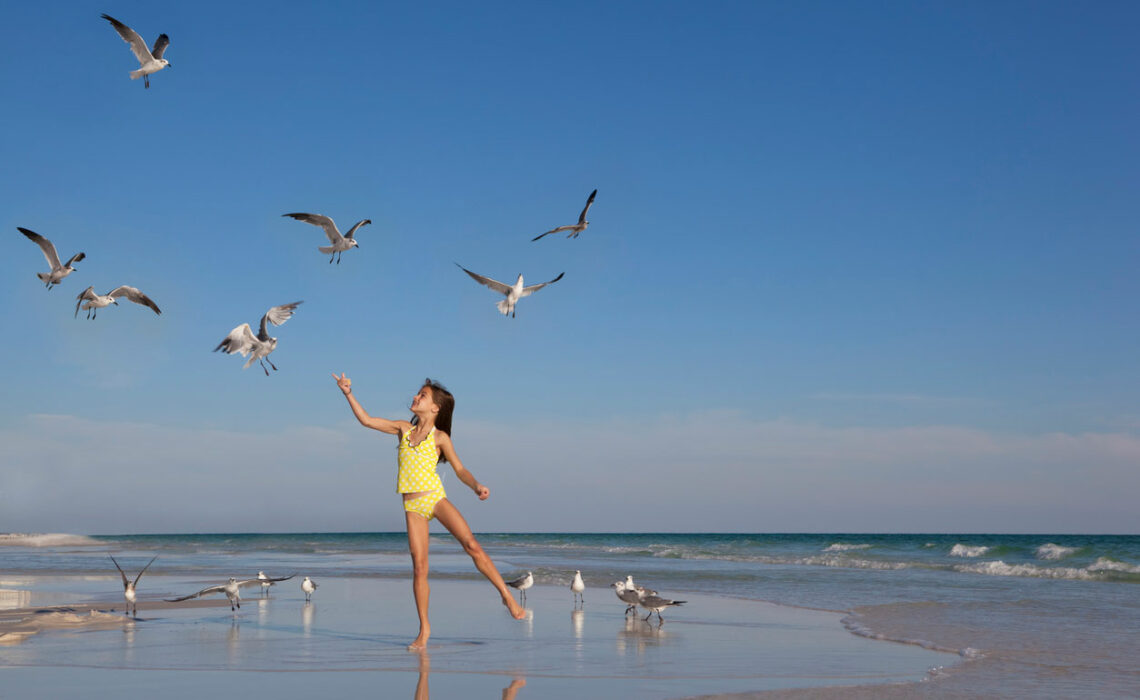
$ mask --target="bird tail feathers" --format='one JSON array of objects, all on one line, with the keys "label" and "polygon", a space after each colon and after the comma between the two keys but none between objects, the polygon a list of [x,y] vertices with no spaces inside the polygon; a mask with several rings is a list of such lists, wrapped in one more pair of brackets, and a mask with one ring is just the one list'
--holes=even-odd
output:
[{"label": "bird tail feathers", "polygon": [[504,301],[498,301],[496,305],[501,314],[506,315],[510,314],[510,307],[507,301],[503,300]]},{"label": "bird tail feathers", "polygon": [[335,252],[334,247],[330,246],[322,246],[317,249],[324,254],[331,254]]},{"label": "bird tail feathers", "polygon": [[130,72],[130,79],[135,80],[145,75],[143,70],[139,69],[140,70],[135,70]]},{"label": "bird tail feathers", "polygon": [[42,281],[45,282],[49,281],[50,275],[51,274],[45,273],[36,273],[37,277]]}]

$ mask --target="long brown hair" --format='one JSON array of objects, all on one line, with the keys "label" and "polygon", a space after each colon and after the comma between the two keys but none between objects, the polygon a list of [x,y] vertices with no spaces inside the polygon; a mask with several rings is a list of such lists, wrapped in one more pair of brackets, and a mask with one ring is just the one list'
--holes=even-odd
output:
[{"label": "long brown hair", "polygon": [[[440,408],[435,421],[435,427],[451,436],[452,421],[455,403],[454,396],[440,383],[427,377],[422,386],[431,389],[433,401]],[[418,424],[418,416],[413,415],[411,421],[412,425]],[[443,462],[447,461],[441,450],[438,461]]]}]

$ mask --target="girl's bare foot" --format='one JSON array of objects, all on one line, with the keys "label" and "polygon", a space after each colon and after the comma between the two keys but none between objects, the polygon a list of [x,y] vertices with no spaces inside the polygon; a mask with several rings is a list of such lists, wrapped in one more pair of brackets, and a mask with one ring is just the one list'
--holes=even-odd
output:
[{"label": "girl's bare foot", "polygon": [[509,595],[505,595],[502,599],[505,607],[507,607],[509,612],[514,619],[521,620],[525,617],[525,610],[519,605],[515,601],[513,597]]},{"label": "girl's bare foot", "polygon": [[421,627],[420,632],[416,639],[408,646],[408,651],[421,651],[426,649],[427,643],[430,636],[430,624],[426,624]]}]

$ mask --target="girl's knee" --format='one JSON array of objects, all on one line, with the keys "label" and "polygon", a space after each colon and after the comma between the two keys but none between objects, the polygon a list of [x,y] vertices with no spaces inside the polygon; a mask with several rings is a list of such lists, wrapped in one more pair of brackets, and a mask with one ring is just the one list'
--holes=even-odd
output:
[{"label": "girl's knee", "polygon": [[462,543],[465,551],[472,557],[477,557],[483,554],[483,550],[477,540],[472,536],[467,539]]},{"label": "girl's knee", "polygon": [[413,557],[413,575],[416,577],[426,577],[428,573],[428,561],[426,557],[421,558]]}]

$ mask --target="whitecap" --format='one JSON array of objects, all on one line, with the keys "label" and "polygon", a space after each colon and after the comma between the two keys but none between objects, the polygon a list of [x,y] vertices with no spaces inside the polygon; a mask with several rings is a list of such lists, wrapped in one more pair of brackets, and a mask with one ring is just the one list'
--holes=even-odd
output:
[{"label": "whitecap", "polygon": [[61,533],[0,533],[0,546],[43,547],[68,546],[96,546],[106,544],[87,536]]},{"label": "whitecap", "polygon": [[871,544],[857,544],[837,543],[833,543],[823,550],[825,552],[840,552],[858,550],[867,549],[871,547]]},{"label": "whitecap", "polygon": [[974,546],[964,545],[959,543],[953,546],[949,553],[952,556],[974,558],[981,556],[991,549],[987,546]]},{"label": "whitecap", "polygon": [[1096,580],[1101,578],[1093,570],[1068,567],[1043,567],[1032,564],[1008,564],[1001,560],[954,566],[955,571],[1000,576],[1016,576],[1081,580]]},{"label": "whitecap", "polygon": [[1140,566],[1117,561],[1105,557],[1101,557],[1088,567],[1088,571],[1110,571],[1134,574],[1140,574]]},{"label": "whitecap", "polygon": [[1051,543],[1047,543],[1038,547],[1036,551],[1036,558],[1044,560],[1057,560],[1068,557],[1078,551],[1078,548],[1072,547],[1068,547]]}]

